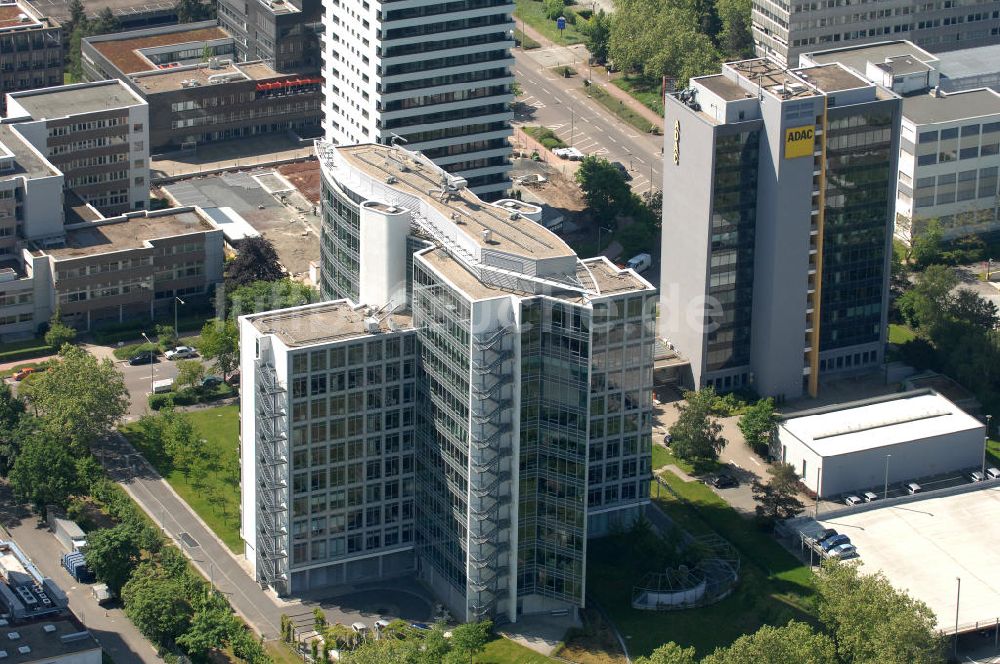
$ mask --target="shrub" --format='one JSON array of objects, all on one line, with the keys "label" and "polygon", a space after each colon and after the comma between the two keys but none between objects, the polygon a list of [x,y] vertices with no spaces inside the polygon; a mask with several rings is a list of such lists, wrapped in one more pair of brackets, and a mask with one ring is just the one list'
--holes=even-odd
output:
[{"label": "shrub", "polygon": [[553,20],[553,21],[562,16],[565,9],[565,4],[564,0],[544,0],[543,7],[546,18]]},{"label": "shrub", "polygon": [[173,407],[175,404],[175,395],[171,393],[165,394],[151,394],[148,400],[149,406],[153,411],[158,411],[166,407]]}]

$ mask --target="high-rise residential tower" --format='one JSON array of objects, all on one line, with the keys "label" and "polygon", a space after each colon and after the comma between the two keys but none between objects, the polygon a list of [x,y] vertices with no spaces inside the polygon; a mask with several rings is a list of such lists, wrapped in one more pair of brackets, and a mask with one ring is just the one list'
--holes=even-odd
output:
[{"label": "high-rise residential tower", "polygon": [[512,86],[513,4],[510,0],[409,1],[324,0],[326,33],[323,54],[325,137],[335,144],[406,142],[406,148],[420,151],[448,172],[464,177],[474,193],[494,199],[509,188]]},{"label": "high-rise residential tower", "polygon": [[900,120],[900,98],[836,64],[788,70],[765,58],[725,64],[720,74],[693,78],[689,90],[667,98],[661,288],[661,332],[691,363],[691,383],[723,390],[751,387],[762,394],[791,398],[817,393],[821,376],[868,369],[881,364],[885,343],[889,269]]},{"label": "high-rise residential tower", "polygon": [[370,144],[344,147],[320,146],[324,217],[322,269],[324,303],[241,318],[242,375],[243,535],[259,581],[285,594],[327,585],[416,571],[460,620],[516,620],[519,614],[579,608],[585,605],[587,539],[632,522],[647,504],[651,462],[652,376],[656,289],[632,271],[618,268],[605,258],[580,260],[568,245],[538,223],[541,209],[515,200],[484,203],[458,179],[419,154],[392,147]]},{"label": "high-rise residential tower", "polygon": [[786,67],[799,67],[799,55],[808,51],[866,44],[894,39],[907,39],[934,52],[990,45],[996,43],[1000,32],[1000,0],[971,3],[958,0],[876,0],[862,3],[845,0],[752,0],[752,31],[758,56],[767,57]]}]

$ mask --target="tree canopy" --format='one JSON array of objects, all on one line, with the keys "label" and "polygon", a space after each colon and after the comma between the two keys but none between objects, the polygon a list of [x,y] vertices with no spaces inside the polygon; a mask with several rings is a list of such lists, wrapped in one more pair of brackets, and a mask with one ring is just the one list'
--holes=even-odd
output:
[{"label": "tree canopy", "polygon": [[708,387],[696,392],[684,392],[684,401],[674,405],[680,413],[679,417],[669,429],[672,440],[670,445],[672,450],[678,457],[690,461],[716,460],[727,443],[726,439],[721,435],[722,427],[711,415],[716,396],[714,389]]},{"label": "tree canopy", "polygon": [[85,556],[88,567],[93,571],[97,578],[107,584],[112,591],[119,594],[132,572],[134,566],[139,562],[140,548],[136,538],[135,530],[125,524],[120,524],[114,527],[95,530],[89,534]]},{"label": "tree canopy", "polygon": [[806,623],[791,621],[783,627],[764,625],[755,633],[743,635],[727,647],[718,649],[710,655],[702,660],[703,664],[838,664],[835,645],[832,639],[823,633],[817,633]]},{"label": "tree canopy", "polygon": [[242,240],[236,257],[228,264],[226,272],[226,282],[231,286],[240,286],[259,281],[276,281],[283,278],[287,274],[278,259],[277,253],[272,243],[264,237],[253,237]]},{"label": "tree canopy", "polygon": [[229,293],[230,317],[234,318],[243,315],[264,311],[308,304],[318,301],[319,294],[315,289],[308,285],[293,280],[289,278],[281,278],[273,281],[257,281],[239,286]]},{"label": "tree canopy", "polygon": [[239,367],[239,331],[235,321],[227,318],[221,321],[217,319],[207,321],[202,329],[198,349],[206,359],[213,360],[215,365],[225,378]]},{"label": "tree canopy", "polygon": [[767,471],[770,476],[766,483],[755,480],[752,487],[754,500],[758,503],[755,508],[757,517],[765,523],[771,524],[778,520],[791,518],[803,510],[803,505],[798,498],[798,478],[793,465],[786,463],[776,463],[768,467]]},{"label": "tree canopy", "polygon": [[183,582],[152,562],[145,562],[136,567],[129,580],[123,587],[121,595],[126,613],[133,623],[144,635],[155,643],[163,643],[169,640],[174,640],[187,630],[193,614],[192,608],[187,598],[188,594]]},{"label": "tree canopy", "polygon": [[770,398],[763,398],[746,408],[738,421],[738,427],[745,438],[746,444],[759,454],[766,453],[771,440],[771,435],[777,419],[774,409],[774,401]]},{"label": "tree canopy", "polygon": [[79,491],[76,456],[63,440],[50,429],[38,427],[27,427],[21,430],[25,435],[9,475],[9,479],[15,495],[20,499],[30,502],[41,515],[46,515],[49,504],[65,507],[70,497]]}]

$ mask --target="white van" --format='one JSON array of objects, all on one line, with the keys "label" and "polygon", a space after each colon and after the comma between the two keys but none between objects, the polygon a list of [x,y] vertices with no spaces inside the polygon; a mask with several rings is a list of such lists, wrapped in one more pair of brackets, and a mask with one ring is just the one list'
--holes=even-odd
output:
[{"label": "white van", "polygon": [[166,393],[172,391],[174,386],[174,379],[162,379],[164,380],[153,381],[153,393],[155,394]]},{"label": "white van", "polygon": [[647,253],[642,253],[635,256],[628,261],[627,267],[634,270],[638,273],[641,273],[651,266],[651,255]]}]

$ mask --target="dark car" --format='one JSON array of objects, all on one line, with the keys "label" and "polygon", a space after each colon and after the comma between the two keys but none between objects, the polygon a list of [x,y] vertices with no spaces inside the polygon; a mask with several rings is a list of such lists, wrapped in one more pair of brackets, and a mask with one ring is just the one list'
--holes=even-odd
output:
[{"label": "dark car", "polygon": [[218,386],[223,382],[222,378],[218,376],[211,375],[206,377],[202,380],[201,384],[203,388],[214,388]]},{"label": "dark car", "polygon": [[724,474],[720,474],[711,480],[711,485],[717,489],[734,488],[739,486],[739,481],[730,475]]},{"label": "dark car", "polygon": [[816,536],[815,541],[817,543],[821,543],[828,539],[838,535],[837,531],[833,529],[825,529]]},{"label": "dark car", "polygon": [[842,544],[850,544],[850,538],[846,535],[840,534],[825,540],[821,544],[821,546],[824,551],[828,551]]},{"label": "dark car", "polygon": [[612,166],[620,172],[623,177],[625,181],[631,181],[632,177],[628,170],[626,166],[620,162],[612,162]]},{"label": "dark car", "polygon": [[152,351],[141,351],[129,358],[128,363],[133,366],[140,365],[155,363],[156,354]]}]

